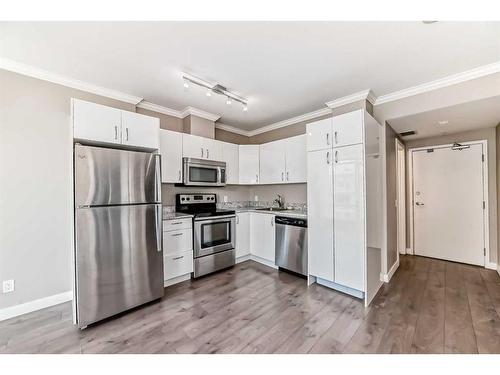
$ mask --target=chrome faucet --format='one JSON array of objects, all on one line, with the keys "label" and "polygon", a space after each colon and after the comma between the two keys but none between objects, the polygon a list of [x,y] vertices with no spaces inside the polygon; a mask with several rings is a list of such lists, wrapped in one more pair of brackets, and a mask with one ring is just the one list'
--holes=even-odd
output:
[{"label": "chrome faucet", "polygon": [[277,194],[277,196],[278,198],[273,201],[276,203],[277,203],[279,208],[284,208],[284,204],[283,197],[279,194]]}]

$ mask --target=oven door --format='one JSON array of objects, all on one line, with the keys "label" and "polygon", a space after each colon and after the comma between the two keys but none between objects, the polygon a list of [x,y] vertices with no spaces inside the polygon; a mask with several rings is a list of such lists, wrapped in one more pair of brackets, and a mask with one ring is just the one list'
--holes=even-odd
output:
[{"label": "oven door", "polygon": [[183,183],[187,186],[225,186],[225,163],[221,162],[210,161],[195,159],[185,158],[183,164]]},{"label": "oven door", "polygon": [[227,250],[233,249],[235,246],[235,215],[229,215],[210,218],[205,218],[195,219],[194,224],[194,256],[195,258],[216,253]]}]

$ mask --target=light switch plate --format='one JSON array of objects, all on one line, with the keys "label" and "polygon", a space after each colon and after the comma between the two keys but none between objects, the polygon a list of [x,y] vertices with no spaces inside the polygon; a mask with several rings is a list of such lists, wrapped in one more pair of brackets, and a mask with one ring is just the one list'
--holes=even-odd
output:
[{"label": "light switch plate", "polygon": [[11,280],[4,280],[3,283],[3,293],[9,293],[14,291],[15,287],[15,283],[13,279],[9,279]]}]

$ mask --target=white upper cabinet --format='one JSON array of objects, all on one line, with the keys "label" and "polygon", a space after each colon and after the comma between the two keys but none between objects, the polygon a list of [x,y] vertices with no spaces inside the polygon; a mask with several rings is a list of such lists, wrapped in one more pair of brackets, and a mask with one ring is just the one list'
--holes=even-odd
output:
[{"label": "white upper cabinet", "polygon": [[222,151],[222,146],[221,142],[211,139],[193,135],[187,134],[183,134],[182,145],[183,143],[183,157],[221,161],[223,160]]},{"label": "white upper cabinet", "polygon": [[159,136],[160,122],[158,118],[147,116],[132,112],[122,111],[122,144],[139,147],[145,147],[153,149],[159,149]]},{"label": "white upper cabinet", "polygon": [[73,115],[74,139],[94,141],[108,143],[121,144],[122,140],[121,135],[121,110],[80,100],[76,99],[72,99],[73,111]]},{"label": "white upper cabinet", "polygon": [[333,219],[333,185],[332,150],[321,150],[308,153],[307,162],[307,177],[308,231],[309,273],[314,276],[333,282],[334,280],[334,234],[333,230],[334,226]]},{"label": "white upper cabinet", "polygon": [[202,144],[205,150],[205,158],[209,160],[222,161],[223,161],[223,149],[222,142],[212,139],[206,138],[202,138]]},{"label": "white upper cabinet", "polygon": [[339,147],[349,145],[362,143],[363,141],[364,109],[351,112],[333,117],[333,147]]},{"label": "white upper cabinet", "polygon": [[260,182],[259,175],[259,145],[239,145],[239,184],[256,184]]},{"label": "white upper cabinet", "polygon": [[302,183],[307,182],[307,135],[301,135],[286,139],[285,145],[286,149],[286,166],[285,181],[288,183]]},{"label": "white upper cabinet", "polygon": [[222,160],[226,162],[226,184],[239,184],[239,149],[238,145],[230,143],[224,142],[220,142],[222,145]]},{"label": "white upper cabinet", "polygon": [[159,149],[159,119],[157,118],[143,115],[76,99],[72,99],[73,111],[73,118],[74,138],[76,139],[102,143],[127,145],[128,146],[155,149]]},{"label": "white upper cabinet", "polygon": [[183,157],[203,159],[206,159],[206,151],[203,144],[203,139],[204,138],[188,134],[182,134],[182,139]]},{"label": "white upper cabinet", "polygon": [[307,150],[310,151],[321,150],[325,149],[332,148],[333,143],[332,134],[332,118],[327,118],[322,120],[321,120],[307,124],[306,128],[307,138]]},{"label": "white upper cabinet", "polygon": [[286,148],[286,140],[280,140],[260,145],[260,184],[267,184],[282,183],[286,182],[286,158],[285,154]]},{"label": "white upper cabinet", "polygon": [[262,213],[256,213],[252,212],[250,215],[250,246],[251,254],[257,256],[274,264],[275,262],[275,232],[274,215]]},{"label": "white upper cabinet", "polygon": [[364,164],[363,145],[359,144],[334,149],[333,179],[334,183],[334,237],[335,259],[335,282],[354,289],[364,291],[365,251],[366,246],[365,239],[364,174]]},{"label": "white upper cabinet", "polygon": [[182,133],[160,129],[160,143],[161,165],[162,183],[182,183]]}]

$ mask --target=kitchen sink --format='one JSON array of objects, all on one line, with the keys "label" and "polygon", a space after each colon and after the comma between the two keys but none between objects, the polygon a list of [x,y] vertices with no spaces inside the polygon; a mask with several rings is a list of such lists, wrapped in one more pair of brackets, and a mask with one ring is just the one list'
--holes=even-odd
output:
[{"label": "kitchen sink", "polygon": [[284,211],[288,210],[285,208],[273,207],[270,207],[266,208],[257,208],[257,210],[268,211]]}]

